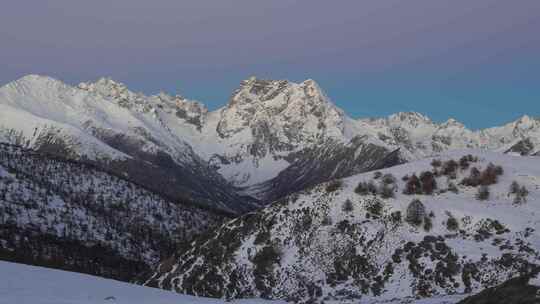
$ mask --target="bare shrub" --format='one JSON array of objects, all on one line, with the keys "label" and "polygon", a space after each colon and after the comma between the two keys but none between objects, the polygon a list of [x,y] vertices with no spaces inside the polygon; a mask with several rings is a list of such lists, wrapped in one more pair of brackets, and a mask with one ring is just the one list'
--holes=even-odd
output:
[{"label": "bare shrub", "polygon": [[442,167],[441,174],[447,176],[455,176],[456,172],[457,172],[458,164],[455,160],[449,160],[445,162],[444,163]]},{"label": "bare shrub", "polygon": [[421,173],[420,178],[421,185],[422,191],[425,194],[431,195],[437,188],[437,183],[435,177],[433,173],[429,171],[425,171]]},{"label": "bare shrub", "polygon": [[422,192],[422,186],[419,178],[414,174],[413,174],[406,183],[405,188],[403,193],[408,195],[417,194],[421,194]]}]

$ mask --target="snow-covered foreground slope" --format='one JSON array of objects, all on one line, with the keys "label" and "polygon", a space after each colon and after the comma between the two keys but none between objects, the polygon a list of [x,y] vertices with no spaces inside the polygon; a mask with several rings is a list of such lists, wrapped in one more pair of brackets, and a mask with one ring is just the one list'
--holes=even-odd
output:
[{"label": "snow-covered foreground slope", "polygon": [[[116,304],[216,304],[225,303],[224,300],[186,296],[162,290],[135,285],[88,275],[0,261],[0,304],[97,304],[101,303]],[[267,301],[254,299],[252,300],[240,300],[232,303],[245,304],[284,304],[280,301]]]},{"label": "snow-covered foreground slope", "polygon": [[[291,195],[258,212],[248,214],[224,224],[221,228],[192,244],[192,248],[179,252],[162,264],[147,284],[186,293],[233,297],[260,296],[301,301],[313,299],[338,300],[360,298],[364,301],[414,297],[428,297],[475,292],[487,287],[496,285],[539,264],[540,238],[540,159],[478,150],[466,150],[436,156],[442,164],[426,159],[382,170],[380,174],[367,173],[320,185]],[[414,175],[423,180],[413,194],[404,194]],[[514,194],[510,189],[515,180],[519,186]],[[481,186],[477,182],[488,186],[488,196]],[[370,180],[377,193],[370,193]],[[461,159],[466,153],[475,156]],[[476,179],[475,167],[481,172]],[[410,203],[417,198],[421,203]]]}]

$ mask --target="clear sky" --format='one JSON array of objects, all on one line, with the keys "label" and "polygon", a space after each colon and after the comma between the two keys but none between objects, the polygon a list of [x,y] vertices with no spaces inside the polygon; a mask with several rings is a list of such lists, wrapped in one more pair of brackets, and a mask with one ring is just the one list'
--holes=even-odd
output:
[{"label": "clear sky", "polygon": [[383,116],[399,111],[419,111],[440,122],[452,116],[473,129],[496,125],[515,119],[524,114],[540,117],[540,0],[341,0],[337,1],[319,0],[302,1],[288,0],[257,1],[249,0],[91,0],[3,0],[0,12],[0,85],[30,73],[46,74],[74,84],[106,75],[123,82],[133,90],[151,94],[162,90],[202,101],[212,109],[224,105],[241,80],[253,75],[258,77],[299,81],[309,78],[316,80],[334,102],[354,117]]}]

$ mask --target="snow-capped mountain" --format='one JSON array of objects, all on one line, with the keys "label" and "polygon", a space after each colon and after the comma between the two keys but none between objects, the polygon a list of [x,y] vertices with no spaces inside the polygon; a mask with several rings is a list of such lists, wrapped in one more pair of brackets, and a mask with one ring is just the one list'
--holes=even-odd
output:
[{"label": "snow-capped mountain", "polygon": [[472,131],[454,119],[438,124],[421,114],[413,112],[395,114],[383,119],[351,119],[330,100],[313,80],[296,83],[283,80],[262,80],[253,77],[242,82],[226,106],[210,113],[197,102],[191,115],[181,114],[189,118],[183,120],[189,131],[182,127],[178,132],[185,134],[187,140],[201,157],[207,160],[231,183],[244,188],[244,192],[267,202],[298,190],[332,179],[346,176],[421,158],[451,149],[476,148],[531,155],[540,154],[540,120],[525,116],[518,120],[501,127]]},{"label": "snow-capped mountain", "polygon": [[185,293],[218,297],[263,297],[313,303],[331,300],[361,299],[367,303],[375,298],[379,301],[475,292],[531,270],[540,264],[540,223],[538,219],[540,195],[540,159],[478,150],[443,153],[435,159],[426,159],[319,185],[291,195],[255,213],[250,213],[225,223],[220,228],[193,242],[191,246],[163,262],[146,284]]},{"label": "snow-capped mountain", "polygon": [[408,160],[419,159],[444,151],[458,149],[473,148],[505,152],[513,152],[523,155],[539,155],[540,149],[540,120],[525,115],[517,120],[503,126],[474,131],[468,129],[461,123],[451,118],[443,123],[435,123],[425,116],[415,112],[401,112],[384,119],[359,119],[358,123],[362,132],[375,136],[390,146],[400,146],[403,154]]},{"label": "snow-capped mountain", "polygon": [[121,174],[134,181],[176,199],[189,199],[204,205],[232,212],[238,212],[253,209],[252,201],[237,194],[235,190],[201,158],[195,153],[189,144],[182,140],[182,135],[172,131],[164,120],[175,115],[176,103],[156,97],[152,98],[130,92],[125,86],[108,79],[101,79],[92,84],[83,83],[77,87],[72,87],[49,77],[30,75],[0,88],[0,140],[6,142],[37,150],[92,163],[115,173]]},{"label": "snow-capped mountain", "polygon": [[526,116],[505,126],[476,131],[469,130],[462,124],[452,119],[440,124],[418,113],[401,113],[378,119],[352,119],[334,104],[313,80],[296,83],[284,80],[263,80],[252,77],[242,82],[223,108],[211,112],[199,102],[163,93],[151,96],[131,92],[125,85],[106,78],[72,87],[49,77],[30,75],[0,88],[0,140],[36,149],[88,160],[120,173],[157,191],[175,197],[186,194],[193,200],[222,209],[241,213],[304,188],[326,181],[422,158],[442,151],[465,148],[476,148],[531,155],[540,155],[540,121]]},{"label": "snow-capped mountain", "polygon": [[0,144],[0,259],[48,266],[93,274],[128,281],[150,270],[162,259],[173,253],[177,246],[187,243],[195,236],[223,221],[225,216],[179,202],[172,202],[140,186],[86,164],[51,157],[15,146]]},{"label": "snow-capped mountain", "polygon": [[[151,187],[157,191],[175,197],[188,193],[191,199],[234,212],[242,212],[258,207],[253,200],[239,193],[234,186],[243,187],[242,193],[267,201],[319,182],[383,165],[392,165],[401,161],[400,157],[387,157],[393,152],[371,138],[355,136],[353,120],[349,118],[328,99],[313,80],[297,84],[286,81],[268,81],[252,78],[243,82],[226,107],[210,113],[201,103],[163,93],[153,96],[146,96],[129,91],[125,85],[105,78],[93,83],[81,83],[75,88],[49,77],[30,75],[0,88],[0,139],[13,144],[93,162]],[[337,156],[354,155],[346,161],[338,161]],[[293,182],[280,185],[285,179],[279,178],[280,173]],[[337,170],[340,166],[348,170]]]},{"label": "snow-capped mountain", "polygon": [[199,154],[206,159],[228,180],[235,185],[244,187],[244,192],[267,202],[282,196],[333,178],[342,177],[376,168],[398,164],[402,161],[399,153],[392,153],[400,147],[389,147],[377,139],[367,136],[357,136],[355,121],[334,105],[313,80],[307,80],[299,84],[287,81],[261,80],[253,77],[241,83],[225,107],[207,114],[207,118],[199,119],[206,122],[199,130],[192,129],[192,138],[188,140]]},{"label": "snow-capped mountain", "polygon": [[188,133],[193,136],[188,140],[197,151],[214,165],[222,175],[235,184],[241,186],[249,186],[270,180],[292,164],[291,160],[287,159],[291,153],[323,145],[325,141],[331,140],[341,144],[347,144],[354,136],[347,124],[348,117],[327,98],[317,84],[311,80],[298,84],[287,81],[261,80],[253,77],[241,83],[226,106],[213,112],[208,112],[206,118],[198,119],[205,122],[199,132]]}]

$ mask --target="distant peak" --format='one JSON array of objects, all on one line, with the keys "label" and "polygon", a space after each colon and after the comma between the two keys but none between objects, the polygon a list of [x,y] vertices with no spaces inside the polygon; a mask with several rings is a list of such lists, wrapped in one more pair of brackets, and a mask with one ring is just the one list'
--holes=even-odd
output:
[{"label": "distant peak", "polygon": [[128,89],[126,85],[120,82],[114,80],[109,77],[103,77],[94,82],[83,82],[78,85],[78,88],[90,92],[98,94],[104,97],[111,98],[124,101],[131,100],[137,100],[143,98],[142,94],[138,94],[133,92]]},{"label": "distant peak", "polygon": [[312,79],[308,79],[304,81],[299,85],[303,86],[305,91],[307,95],[311,97],[320,96],[326,99],[325,97],[326,97],[323,91],[316,81]]},{"label": "distant peak", "polygon": [[538,120],[527,115],[524,115],[512,123],[513,124],[515,128],[522,129],[529,129],[537,127],[540,127],[540,120]]},{"label": "distant peak", "polygon": [[30,74],[22,77],[15,81],[15,82],[20,83],[57,83],[64,84],[63,82],[59,80],[46,75]]},{"label": "distant peak", "polygon": [[313,79],[308,79],[300,83],[296,83],[285,80],[273,80],[259,79],[255,77],[250,77],[249,79],[242,81],[241,86],[233,94],[228,104],[227,108],[231,108],[244,107],[253,113],[262,110],[267,111],[274,114],[283,112],[286,109],[293,111],[292,109],[299,109],[299,115],[305,115],[305,113],[315,113],[319,115],[328,111],[336,111],[340,117],[344,115],[343,111],[335,106],[319,86]]},{"label": "distant peak", "polygon": [[46,75],[33,74],[30,74],[26,75],[17,80],[18,81],[32,81],[48,79],[52,79],[52,78]]},{"label": "distant peak", "polygon": [[278,95],[289,87],[289,82],[285,80],[269,80],[256,78],[255,76],[252,76],[247,79],[240,82],[240,86],[233,94],[228,105],[230,107],[240,104],[247,104],[261,102],[271,99]]},{"label": "distant peak", "polygon": [[59,80],[48,76],[35,74],[29,74],[9,83],[4,86],[5,88],[22,92],[25,92],[29,90],[41,90],[45,89],[48,90],[55,89],[53,90],[65,89],[70,88],[70,86]]},{"label": "distant peak", "polygon": [[440,125],[441,128],[452,127],[465,128],[465,126],[460,122],[453,118],[450,118],[445,122]]},{"label": "distant peak", "polygon": [[521,123],[529,123],[533,121],[534,119],[527,115],[523,115],[523,116],[519,118],[516,122]]},{"label": "distant peak", "polygon": [[241,82],[240,84],[241,88],[254,88],[273,87],[280,84],[285,84],[290,83],[286,80],[280,80],[264,79],[258,78],[254,76],[252,76],[247,79],[242,81]]},{"label": "distant peak", "polygon": [[432,123],[431,119],[424,115],[420,113],[416,112],[398,112],[398,113],[390,115],[389,119],[392,121],[411,122],[419,122]]},{"label": "distant peak", "polygon": [[[300,83],[296,83],[285,80],[262,79],[252,76],[247,79],[242,81],[238,90],[236,90],[232,100],[234,104],[234,96],[247,94],[255,96],[262,101],[271,99],[283,92],[288,90],[300,92],[303,91],[305,95],[311,98],[316,97],[322,97],[326,99],[325,95],[317,82],[312,79],[308,79]],[[246,101],[253,101],[253,98],[250,98]]]},{"label": "distant peak", "polygon": [[315,80],[311,79],[306,79],[308,80],[304,80],[301,84],[305,86],[311,86],[315,87],[320,88],[318,84]]},{"label": "distant peak", "polygon": [[111,77],[101,77],[95,82],[98,84],[106,85],[110,85],[125,86],[123,83],[113,80]]},{"label": "distant peak", "polygon": [[173,96],[163,91],[162,91],[156,95],[150,97],[153,98],[157,98],[160,102],[168,104],[174,105],[179,108],[195,109],[200,112],[208,112],[208,110],[204,104],[196,100],[187,99],[181,95],[177,94]]},{"label": "distant peak", "polygon": [[91,89],[98,90],[109,90],[113,89],[128,90],[126,85],[120,82],[116,81],[109,77],[102,77],[100,78],[94,82],[83,82],[79,84],[79,88],[84,89],[93,90]]}]

